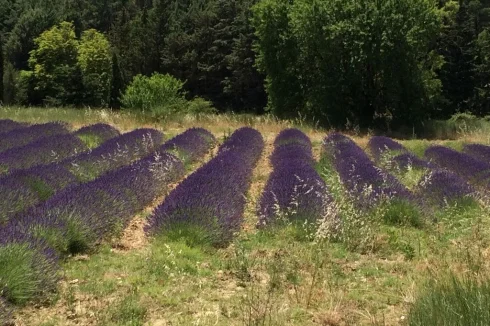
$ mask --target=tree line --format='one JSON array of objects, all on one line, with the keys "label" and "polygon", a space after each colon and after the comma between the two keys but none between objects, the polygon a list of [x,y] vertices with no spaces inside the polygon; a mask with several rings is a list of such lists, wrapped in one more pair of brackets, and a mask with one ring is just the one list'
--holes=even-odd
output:
[{"label": "tree line", "polygon": [[302,116],[329,126],[355,125],[385,128],[432,119],[445,119],[458,112],[468,112],[481,116],[490,115],[490,0],[177,0],[0,0],[0,50],[1,100],[5,104],[90,106],[120,108],[122,95],[134,79],[155,74],[167,74],[181,81],[187,98],[201,98],[212,103],[219,111],[249,112],[258,113],[269,111],[281,117],[292,118]]}]

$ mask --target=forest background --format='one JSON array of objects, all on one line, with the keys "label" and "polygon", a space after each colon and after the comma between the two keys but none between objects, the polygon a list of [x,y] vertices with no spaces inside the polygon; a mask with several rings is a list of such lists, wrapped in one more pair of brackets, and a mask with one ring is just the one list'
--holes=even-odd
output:
[{"label": "forest background", "polygon": [[258,114],[269,112],[281,118],[303,118],[324,127],[347,128],[354,126],[384,130],[414,128],[428,121],[453,117],[485,117],[490,114],[490,1],[404,0],[84,0],[0,0],[0,81],[0,94],[3,105],[97,107],[124,108],[151,112],[159,116],[174,111],[251,113]]}]

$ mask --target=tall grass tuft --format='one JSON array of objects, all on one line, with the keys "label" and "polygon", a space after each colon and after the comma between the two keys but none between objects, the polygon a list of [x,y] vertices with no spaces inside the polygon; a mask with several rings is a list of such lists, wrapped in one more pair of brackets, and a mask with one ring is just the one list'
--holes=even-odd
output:
[{"label": "tall grass tuft", "polygon": [[434,326],[442,325],[447,326],[477,326],[489,325],[490,319],[490,279],[479,280],[474,277],[458,277],[454,275],[440,279],[430,281],[416,300],[409,313],[409,326],[425,326],[429,325]]}]

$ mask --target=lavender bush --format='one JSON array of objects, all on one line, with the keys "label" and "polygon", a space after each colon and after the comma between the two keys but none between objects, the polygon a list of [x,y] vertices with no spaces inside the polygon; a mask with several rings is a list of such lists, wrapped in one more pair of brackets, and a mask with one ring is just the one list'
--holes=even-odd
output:
[{"label": "lavender bush", "polygon": [[78,182],[75,176],[67,169],[61,165],[57,164],[51,164],[44,166],[38,166],[28,169],[15,172],[0,179],[0,225],[4,223],[17,214],[51,197],[52,195],[70,185],[76,184]]},{"label": "lavender bush", "polygon": [[7,133],[16,129],[26,128],[28,125],[24,123],[17,122],[9,119],[2,119],[4,120],[0,120],[0,137],[1,137],[6,133]]},{"label": "lavender bush", "polygon": [[[0,179],[0,223],[4,223],[17,214],[49,198],[54,194],[62,190],[68,186],[75,186],[81,183],[69,170],[64,164],[51,164],[49,165],[37,166],[32,168],[15,172],[8,176]],[[197,159],[202,158],[209,150],[216,140],[213,135],[204,129],[200,128],[192,128],[177,136],[157,148],[154,155],[161,155],[168,150],[177,153],[184,158],[186,164],[191,163]],[[98,149],[92,152],[96,158],[96,163],[104,155],[102,150]],[[114,152],[114,146],[104,146],[108,156]],[[87,161],[88,156],[85,154],[79,155]],[[111,161],[116,165],[120,164],[120,161]],[[76,158],[71,161],[76,161]]]},{"label": "lavender bush", "polygon": [[145,229],[148,234],[155,234],[184,226],[195,226],[201,230],[205,230],[215,245],[220,245],[228,242],[241,225],[245,203],[245,195],[251,180],[252,171],[263,150],[264,144],[262,137],[259,132],[251,128],[245,127],[237,130],[226,140],[220,148],[217,155],[206,164],[197,170],[181,183],[170,193],[162,204],[156,208],[149,220],[149,224]]},{"label": "lavender bush", "polygon": [[24,146],[33,141],[50,136],[59,135],[65,135],[70,133],[64,124],[55,122],[50,123],[35,125],[25,128],[16,129],[4,134],[0,138],[0,152],[2,152],[12,148]]},{"label": "lavender bush", "polygon": [[210,148],[216,141],[215,137],[208,130],[201,128],[190,128],[183,133],[178,135],[166,142],[157,150],[162,151],[166,151],[174,154],[186,163],[191,163],[198,159],[203,157],[210,149]]},{"label": "lavender bush", "polygon": [[17,147],[0,153],[0,173],[10,172],[13,170],[25,169],[37,165],[44,165],[61,161],[81,153],[88,149],[84,143],[77,137],[71,134],[66,134],[61,137],[57,136],[51,136],[34,141],[22,147]]},{"label": "lavender bush", "polygon": [[258,208],[259,221],[258,226],[265,226],[283,218],[290,220],[314,222],[324,216],[325,210],[331,201],[325,182],[315,170],[310,141],[306,135],[297,129],[286,129],[279,134],[275,141],[275,149],[270,159],[273,166],[273,171],[270,176],[261,197]]},{"label": "lavender bush", "polygon": [[372,136],[368,143],[368,147],[375,160],[378,161],[380,160],[385,152],[407,152],[406,148],[403,145],[388,137],[382,136]]},{"label": "lavender bush", "polygon": [[159,131],[152,129],[138,129],[109,140],[93,150],[64,161],[63,164],[69,168],[71,172],[79,178],[81,182],[87,182],[106,172],[128,164],[147,155],[157,148],[163,142],[163,136]]},{"label": "lavender bush", "polygon": [[35,298],[46,296],[55,289],[58,279],[58,258],[54,250],[44,242],[24,233],[19,228],[6,228],[0,230],[0,299],[13,304],[24,304]]},{"label": "lavender bush", "polygon": [[426,202],[440,207],[444,207],[468,197],[470,197],[475,194],[475,190],[465,181],[457,175],[446,170],[439,169],[435,169],[427,172],[423,177],[417,187],[417,191]]},{"label": "lavender bush", "polygon": [[[154,199],[167,191],[169,185],[182,177],[185,171],[183,162],[171,154],[165,151],[165,144],[149,155],[131,164],[107,173],[92,181],[84,184],[71,186],[56,194],[45,202],[32,208],[22,215],[12,220],[7,227],[22,225],[30,233],[41,229],[44,239],[61,252],[78,252],[86,250],[102,239],[114,234],[123,229],[134,215],[151,203]],[[192,145],[201,153],[201,157],[214,145],[210,140],[210,135],[201,130],[189,130],[179,137],[183,150],[191,147],[187,142],[200,142]],[[196,140],[196,134],[205,135],[200,140]],[[197,159],[199,155],[189,154],[193,159]],[[180,146],[176,145],[174,149],[179,150]]]},{"label": "lavender bush", "polygon": [[465,144],[463,148],[463,152],[473,157],[478,160],[480,160],[484,162],[490,163],[490,146],[488,146],[480,144]]},{"label": "lavender bush", "polygon": [[425,152],[425,156],[440,167],[451,171],[461,176],[465,179],[478,185],[487,186],[490,176],[490,163],[478,160],[468,154],[462,153],[446,147],[440,146],[430,146]]},{"label": "lavender bush", "polygon": [[370,207],[383,198],[395,198],[405,200],[412,200],[413,196],[408,189],[404,186],[392,175],[375,166],[363,150],[349,138],[341,134],[333,133],[324,140],[324,148],[325,152],[332,162],[347,190],[351,195],[360,205]]}]

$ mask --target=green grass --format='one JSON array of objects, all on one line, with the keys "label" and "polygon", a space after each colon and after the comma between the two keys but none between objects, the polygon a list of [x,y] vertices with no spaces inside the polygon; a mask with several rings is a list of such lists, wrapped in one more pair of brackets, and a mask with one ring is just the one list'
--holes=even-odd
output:
[{"label": "green grass", "polygon": [[490,318],[490,280],[486,277],[482,280],[472,276],[457,276],[453,274],[436,278],[429,281],[414,303],[410,310],[409,317],[409,326],[416,326],[437,325],[446,326],[473,326],[488,325]]},{"label": "green grass", "polygon": [[39,296],[48,294],[53,288],[53,280],[56,280],[56,275],[48,275],[54,272],[48,267],[49,263],[44,260],[41,254],[40,254],[25,244],[11,244],[0,247],[0,283],[1,293],[4,298],[11,303],[19,305],[23,305],[27,303],[31,300]]},{"label": "green grass", "polygon": [[77,135],[80,140],[90,149],[96,148],[97,147],[103,143],[102,138],[96,135],[95,135],[88,133],[86,134],[81,134]]}]

